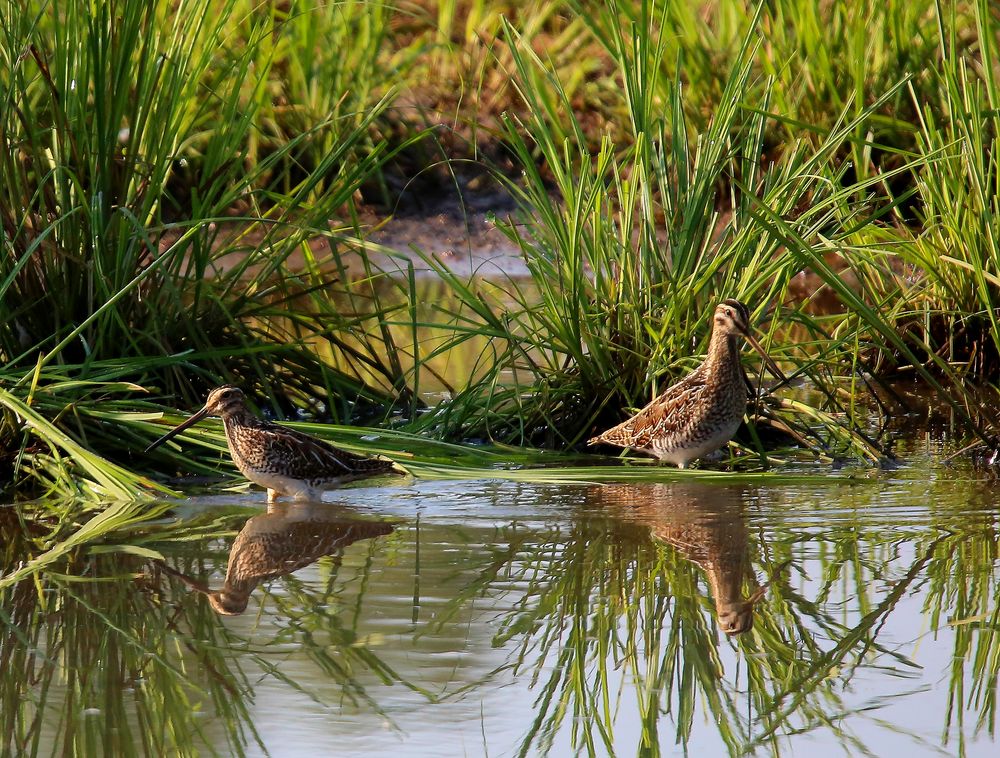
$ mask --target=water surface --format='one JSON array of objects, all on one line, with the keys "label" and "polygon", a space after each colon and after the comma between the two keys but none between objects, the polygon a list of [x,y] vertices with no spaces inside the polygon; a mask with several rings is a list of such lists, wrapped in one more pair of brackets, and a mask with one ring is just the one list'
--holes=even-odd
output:
[{"label": "water surface", "polygon": [[[296,755],[310,754],[430,756],[732,754],[995,754],[996,678],[1000,663],[996,482],[964,464],[944,465],[932,454],[915,453],[895,471],[811,469],[824,475],[778,485],[749,483],[539,484],[497,481],[428,482],[340,490],[320,505],[279,505],[268,512],[261,492],[193,498],[78,547],[1,590],[0,701],[6,752],[44,755],[87,746],[110,753]],[[58,520],[23,507],[3,509],[4,575],[48,548]]]}]

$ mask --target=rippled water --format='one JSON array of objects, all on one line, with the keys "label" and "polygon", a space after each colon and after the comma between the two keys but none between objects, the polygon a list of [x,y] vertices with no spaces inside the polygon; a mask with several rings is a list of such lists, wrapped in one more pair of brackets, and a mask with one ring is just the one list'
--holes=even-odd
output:
[{"label": "rippled water", "polygon": [[[131,526],[3,589],[0,700],[7,752],[45,754],[88,743],[112,753],[140,752],[442,756],[691,754],[894,754],[995,755],[996,679],[1000,664],[996,483],[970,468],[916,455],[896,471],[834,471],[777,485],[701,483],[539,485],[498,481],[428,482],[337,491],[323,505],[280,505],[266,512],[262,493],[191,498],[152,523]],[[6,508],[4,573],[43,548],[45,523]]]}]

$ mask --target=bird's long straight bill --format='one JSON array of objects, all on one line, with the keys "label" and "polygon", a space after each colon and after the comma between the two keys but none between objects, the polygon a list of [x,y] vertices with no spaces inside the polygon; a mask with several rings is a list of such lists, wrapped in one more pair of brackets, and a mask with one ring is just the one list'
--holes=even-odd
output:
[{"label": "bird's long straight bill", "polygon": [[787,378],[776,364],[770,357],[758,341],[748,331],[745,336],[750,345],[759,353],[764,360],[765,364],[775,377],[779,378],[783,382],[788,382]]},{"label": "bird's long straight bill", "polygon": [[196,413],[180,424],[172,429],[149,445],[145,450],[147,453],[169,440],[181,432],[200,421],[208,415],[208,409],[205,408]]}]

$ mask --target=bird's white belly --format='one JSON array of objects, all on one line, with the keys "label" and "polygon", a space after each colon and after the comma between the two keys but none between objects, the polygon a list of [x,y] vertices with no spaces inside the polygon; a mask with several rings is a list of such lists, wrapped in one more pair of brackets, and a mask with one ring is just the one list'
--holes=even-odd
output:
[{"label": "bird's white belly", "polygon": [[698,435],[686,440],[674,440],[669,447],[657,447],[651,451],[661,460],[679,466],[684,466],[689,462],[709,454],[723,446],[732,438],[742,421],[742,415],[704,436]]},{"label": "bird's white belly", "polygon": [[318,497],[320,491],[304,482],[274,473],[249,470],[243,470],[244,474],[248,479],[256,484],[269,490],[273,490],[277,493],[297,499],[314,499]]}]

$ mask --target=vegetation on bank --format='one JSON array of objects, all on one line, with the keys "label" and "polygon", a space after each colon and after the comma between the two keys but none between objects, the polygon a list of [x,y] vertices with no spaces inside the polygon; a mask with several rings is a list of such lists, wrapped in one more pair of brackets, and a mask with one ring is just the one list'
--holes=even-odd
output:
[{"label": "vegetation on bank", "polygon": [[[810,393],[763,402],[748,447],[770,428],[817,455],[877,458],[884,453],[866,434],[873,411],[901,402],[881,380],[911,374],[931,384],[971,431],[990,443],[992,421],[969,387],[995,379],[1000,349],[996,303],[1000,278],[998,128],[1000,13],[987,2],[885,4],[727,1],[701,4],[616,0],[593,7],[575,0],[506,3],[258,3],[247,0],[196,2],[4,2],[0,12],[0,460],[6,496],[38,491],[126,497],[154,486],[145,476],[179,467],[170,451],[152,460],[134,454],[163,429],[151,421],[166,408],[195,408],[212,384],[238,382],[279,417],[304,407],[325,421],[394,427],[403,434],[571,448],[695,364],[706,343],[711,305],[727,295],[748,301],[777,358],[809,381]],[[485,284],[419,252],[375,258],[364,244],[371,206],[388,213],[408,183],[458,182],[472,161],[514,196],[518,211],[496,222],[523,253],[531,278]],[[208,427],[211,444],[187,450],[182,469],[207,472],[218,466],[219,431]],[[448,296],[427,304],[413,267],[424,262],[448,285]],[[443,386],[449,402],[427,403],[429,385]],[[442,359],[461,364],[457,377],[441,375]],[[800,292],[806,271],[819,286]],[[838,308],[816,307],[831,292]],[[875,387],[877,407],[862,392]]]}]

